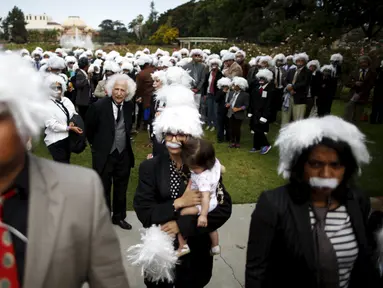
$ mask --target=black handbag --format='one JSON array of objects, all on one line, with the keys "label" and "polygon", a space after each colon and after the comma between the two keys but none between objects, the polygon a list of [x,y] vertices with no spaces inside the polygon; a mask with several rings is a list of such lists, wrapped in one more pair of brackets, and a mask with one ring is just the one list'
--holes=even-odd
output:
[{"label": "black handbag", "polygon": [[74,123],[74,126],[81,128],[84,132],[82,134],[78,134],[72,131],[69,132],[70,149],[72,153],[79,154],[83,152],[87,146],[85,132],[85,125],[83,120],[80,115],[74,114],[70,121]]}]

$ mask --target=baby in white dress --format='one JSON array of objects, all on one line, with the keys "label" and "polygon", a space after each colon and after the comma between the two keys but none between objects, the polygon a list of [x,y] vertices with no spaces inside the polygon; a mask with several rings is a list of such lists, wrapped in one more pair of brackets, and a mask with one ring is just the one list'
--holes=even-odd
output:
[{"label": "baby in white dress", "polygon": [[[198,227],[208,227],[208,222],[207,215],[216,208],[218,204],[216,192],[219,181],[221,176],[221,172],[223,168],[218,159],[215,158],[215,153],[213,145],[208,141],[201,139],[190,139],[183,145],[182,152],[183,163],[187,165],[191,172],[191,189],[200,191],[202,195],[201,205],[185,208],[181,210],[181,215],[199,215],[198,220]],[[209,234],[212,242],[211,255],[219,255],[220,251],[219,240],[217,231],[214,231]],[[191,252],[187,243],[187,242],[179,232],[178,237],[179,244],[178,255],[180,257]]]}]

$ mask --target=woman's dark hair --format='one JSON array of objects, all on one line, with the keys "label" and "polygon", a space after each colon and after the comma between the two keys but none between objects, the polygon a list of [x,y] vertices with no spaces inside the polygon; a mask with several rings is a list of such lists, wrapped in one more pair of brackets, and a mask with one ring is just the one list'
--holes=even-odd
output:
[{"label": "woman's dark hair", "polygon": [[339,159],[341,165],[345,167],[345,173],[342,181],[336,190],[333,195],[341,200],[340,198],[343,198],[346,189],[352,182],[353,178],[357,172],[359,168],[351,149],[351,148],[346,142],[340,141],[335,141],[331,139],[327,138],[323,138],[320,142],[309,147],[303,150],[301,154],[296,156],[293,162],[291,170],[290,182],[293,186],[298,187],[307,187],[307,183],[305,183],[303,178],[304,174],[304,167],[313,149],[319,145],[322,145],[335,150],[337,152]]},{"label": "woman's dark hair", "polygon": [[216,160],[215,155],[215,151],[212,143],[206,140],[193,138],[189,138],[183,145],[181,154],[183,161],[187,166],[192,167],[198,166],[208,170],[213,168]]}]

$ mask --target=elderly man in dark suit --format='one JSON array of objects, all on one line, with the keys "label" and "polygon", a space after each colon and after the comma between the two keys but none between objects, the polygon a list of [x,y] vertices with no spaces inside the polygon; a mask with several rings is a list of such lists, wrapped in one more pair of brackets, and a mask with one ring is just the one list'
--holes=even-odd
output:
[{"label": "elderly man in dark suit", "polygon": [[90,104],[91,96],[91,90],[89,77],[87,73],[89,66],[89,62],[88,58],[79,58],[78,64],[79,68],[76,72],[75,79],[75,87],[77,91],[76,98],[75,102],[78,109],[79,114],[84,120]]},{"label": "elderly man in dark suit", "polygon": [[370,94],[375,82],[376,76],[375,72],[371,70],[370,65],[371,65],[371,61],[370,57],[366,56],[359,57],[359,69],[355,71],[351,74],[347,85],[350,89],[349,99],[350,99],[345,108],[344,120],[351,122],[359,122],[362,115],[365,106],[369,100]]},{"label": "elderly man in dark suit", "polygon": [[[101,177],[104,186],[107,205],[113,214],[112,219],[113,224],[118,225],[123,229],[131,230],[132,226],[125,221],[126,215],[126,195],[131,169],[134,165],[134,157],[130,141],[130,137],[133,107],[133,103],[130,101],[134,95],[136,88],[134,81],[128,76],[124,74],[118,74],[109,78],[106,87],[107,92],[109,97],[102,98],[91,106],[87,114],[86,121],[86,129],[87,137],[92,149],[92,157],[93,167]],[[113,182],[113,204],[111,204],[111,190]]]},{"label": "elderly man in dark suit", "polygon": [[[289,92],[289,99],[284,99],[282,115],[282,126],[288,124],[291,120],[291,115],[293,120],[293,121],[303,119],[305,114],[306,108],[306,102],[308,94],[311,81],[312,72],[306,67],[308,60],[308,55],[305,53],[300,53],[295,56],[296,69],[290,69],[287,74],[286,79],[286,83],[287,85],[285,90]],[[285,92],[285,98],[287,95]]]}]

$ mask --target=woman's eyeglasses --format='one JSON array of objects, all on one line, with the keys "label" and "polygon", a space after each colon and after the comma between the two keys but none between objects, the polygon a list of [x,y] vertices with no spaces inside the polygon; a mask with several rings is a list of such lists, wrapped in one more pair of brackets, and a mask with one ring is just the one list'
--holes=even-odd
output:
[{"label": "woman's eyeglasses", "polygon": [[177,139],[175,140],[180,142],[182,141],[185,141],[187,137],[187,135],[185,134],[178,134],[166,133],[164,138],[165,138],[166,141],[170,141],[174,139],[173,138]]}]

